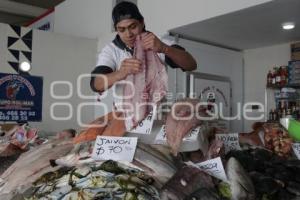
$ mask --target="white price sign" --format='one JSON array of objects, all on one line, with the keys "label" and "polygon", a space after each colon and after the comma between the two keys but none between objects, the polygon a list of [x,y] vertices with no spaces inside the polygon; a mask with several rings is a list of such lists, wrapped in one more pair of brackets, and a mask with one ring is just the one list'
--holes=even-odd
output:
[{"label": "white price sign", "polygon": [[[157,135],[154,142],[156,144],[166,144],[166,127],[164,124],[161,129]],[[197,136],[200,130],[200,127],[196,127],[196,128],[190,131],[183,139],[183,141],[193,141],[197,140]]]},{"label": "white price sign", "polygon": [[219,157],[199,163],[197,163],[187,162],[186,164],[194,166],[202,170],[208,174],[214,177],[224,181],[226,182],[227,181],[227,177],[221,160],[220,157]]},{"label": "white price sign", "polygon": [[155,141],[154,139],[154,144],[166,144],[166,129],[165,125],[163,125],[159,132],[156,136]]},{"label": "white price sign", "polygon": [[92,158],[95,160],[110,160],[123,161],[127,161],[132,162],[136,148],[137,142],[137,137],[116,137],[98,136],[95,143],[92,154]]},{"label": "white price sign", "polygon": [[225,153],[226,153],[232,150],[240,150],[241,148],[239,142],[239,138],[238,133],[230,133],[226,134],[216,134],[216,139],[221,140],[223,142],[225,149]]},{"label": "white price sign", "polygon": [[152,129],[153,123],[156,116],[156,106],[154,106],[152,111],[150,111],[150,112],[146,118],[138,124],[138,126],[131,130],[130,129],[130,133],[145,134],[150,134]]},{"label": "white price sign", "polygon": [[297,158],[300,159],[300,143],[293,143],[292,146],[294,152]]}]

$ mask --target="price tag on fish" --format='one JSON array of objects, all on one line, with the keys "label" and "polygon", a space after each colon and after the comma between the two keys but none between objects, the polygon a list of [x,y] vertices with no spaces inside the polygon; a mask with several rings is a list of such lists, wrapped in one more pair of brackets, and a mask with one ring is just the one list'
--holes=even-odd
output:
[{"label": "price tag on fish", "polygon": [[239,142],[239,138],[238,133],[230,133],[226,134],[216,134],[216,139],[221,140],[224,144],[225,149],[225,153],[226,153],[232,150],[240,150],[241,148]]},{"label": "price tag on fish", "polygon": [[227,177],[221,160],[220,157],[218,157],[213,159],[198,163],[194,163],[190,161],[185,163],[188,165],[190,165],[198,168],[202,170],[206,173],[214,177],[224,181],[226,182],[227,181]]},{"label": "price tag on fish", "polygon": [[199,163],[196,164],[200,169],[204,171],[210,175],[215,177],[221,180],[226,181],[227,181],[227,177],[221,160],[220,157],[217,157],[217,158],[209,160]]},{"label": "price tag on fish", "polygon": [[[157,135],[154,142],[156,144],[166,144],[166,128],[164,124],[161,129]],[[200,125],[199,127],[197,127],[189,132],[183,139],[183,141],[193,141],[197,140],[200,129]]]},{"label": "price tag on fish", "polygon": [[108,160],[123,161],[127,161],[132,162],[135,153],[137,142],[137,137],[114,137],[98,136],[95,143],[92,154],[92,158],[95,160]]},{"label": "price tag on fish", "polygon": [[145,119],[139,123],[137,127],[131,130],[130,129],[130,133],[145,134],[151,134],[151,132],[154,120],[156,117],[156,112],[157,110],[155,105],[153,108]]},{"label": "price tag on fish", "polygon": [[300,159],[300,143],[293,143],[292,146],[294,152],[297,158]]}]

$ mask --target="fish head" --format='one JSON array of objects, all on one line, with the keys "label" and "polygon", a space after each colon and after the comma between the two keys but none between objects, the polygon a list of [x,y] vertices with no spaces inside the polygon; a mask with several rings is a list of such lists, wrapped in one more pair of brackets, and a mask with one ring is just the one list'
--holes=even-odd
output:
[{"label": "fish head", "polygon": [[231,190],[232,195],[232,199],[255,199],[255,191],[253,183],[249,175],[244,169],[240,163],[234,157],[230,157],[227,163],[226,168],[226,173]]}]

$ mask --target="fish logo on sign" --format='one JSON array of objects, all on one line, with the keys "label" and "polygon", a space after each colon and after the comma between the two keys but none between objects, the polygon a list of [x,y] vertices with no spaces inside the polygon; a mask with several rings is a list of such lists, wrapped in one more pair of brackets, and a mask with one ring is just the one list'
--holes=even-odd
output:
[{"label": "fish logo on sign", "polygon": [[6,94],[7,98],[11,100],[15,100],[17,95],[19,92],[22,87],[23,89],[23,84],[20,82],[16,80],[13,80],[9,82],[6,87]]}]

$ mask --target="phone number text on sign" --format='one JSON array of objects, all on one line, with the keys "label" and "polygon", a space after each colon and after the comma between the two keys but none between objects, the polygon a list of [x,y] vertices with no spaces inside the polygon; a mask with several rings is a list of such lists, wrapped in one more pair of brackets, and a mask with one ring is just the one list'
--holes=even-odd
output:
[{"label": "phone number text on sign", "polygon": [[36,115],[35,111],[11,111],[1,112],[0,110],[0,122],[1,120],[12,121],[27,121],[28,119],[28,117],[32,117]]}]

